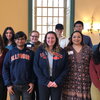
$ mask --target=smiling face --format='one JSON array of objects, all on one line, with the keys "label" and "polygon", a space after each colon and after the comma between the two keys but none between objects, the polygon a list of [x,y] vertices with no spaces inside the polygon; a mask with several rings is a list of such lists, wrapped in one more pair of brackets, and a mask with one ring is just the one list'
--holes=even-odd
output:
[{"label": "smiling face", "polygon": [[72,36],[72,43],[75,45],[80,45],[82,41],[82,37],[80,33],[79,32],[75,32]]},{"label": "smiling face", "polygon": [[30,40],[33,44],[34,43],[38,42],[39,37],[39,33],[35,32],[33,32],[32,34],[31,32]]},{"label": "smiling face", "polygon": [[54,34],[50,33],[49,33],[46,38],[46,42],[48,46],[49,47],[53,48],[53,46],[54,46],[56,42],[56,38]]},{"label": "smiling face", "polygon": [[24,47],[25,43],[26,43],[26,41],[25,37],[21,37],[17,39],[15,39],[15,44],[16,42],[17,47]]},{"label": "smiling face", "polygon": [[12,38],[12,31],[11,30],[7,30],[5,35],[8,40],[11,40]]}]

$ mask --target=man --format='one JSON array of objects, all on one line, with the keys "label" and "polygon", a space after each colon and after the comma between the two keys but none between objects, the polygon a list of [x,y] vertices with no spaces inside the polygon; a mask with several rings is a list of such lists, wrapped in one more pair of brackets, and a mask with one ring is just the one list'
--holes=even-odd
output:
[{"label": "man", "polygon": [[99,43],[94,45],[92,50],[93,50],[94,53],[100,43],[99,41]]},{"label": "man", "polygon": [[26,44],[26,48],[27,47],[33,51],[35,52],[37,49],[41,44],[41,42],[39,40],[39,32],[34,30],[34,31],[31,32],[30,37],[30,42]]},{"label": "man", "polygon": [[62,48],[66,47],[69,41],[68,38],[67,38],[64,36],[63,35],[64,26],[61,24],[57,24],[55,27],[55,31],[59,40],[59,44]]},{"label": "man", "polygon": [[3,76],[4,82],[7,87],[7,89],[10,95],[10,100],[20,100],[20,96],[22,96],[23,100],[32,100],[32,98],[31,97],[34,85],[34,81],[33,64],[34,52],[25,47],[25,43],[27,38],[24,32],[20,31],[16,33],[15,38],[16,47],[9,51],[5,57],[3,67]]},{"label": "man", "polygon": [[[84,25],[82,21],[76,21],[74,24],[74,31],[80,31],[82,34],[82,31],[84,27]],[[90,37],[85,35],[83,35],[83,40],[84,44],[86,44],[90,47],[92,48],[93,45]]]}]

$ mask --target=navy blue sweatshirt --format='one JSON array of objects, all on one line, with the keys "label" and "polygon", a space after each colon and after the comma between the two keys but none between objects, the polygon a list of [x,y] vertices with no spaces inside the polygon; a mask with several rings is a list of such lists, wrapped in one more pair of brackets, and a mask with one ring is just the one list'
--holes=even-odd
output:
[{"label": "navy blue sweatshirt", "polygon": [[[34,71],[36,75],[38,78],[38,82],[40,85],[44,85],[47,86],[47,84],[48,84],[50,80],[49,65],[47,54],[46,52],[47,52],[41,45],[36,52],[34,60]],[[68,71],[68,57],[64,49],[61,49],[59,53],[55,52],[54,51],[53,57],[53,61],[52,76],[52,81],[55,81],[57,85],[61,85],[63,83],[64,79],[64,76],[65,78]]]},{"label": "navy blue sweatshirt", "polygon": [[4,82],[6,86],[15,85],[25,85],[30,83],[34,83],[34,78],[35,78],[33,70],[33,66],[34,52],[28,49],[29,48],[25,48],[22,50],[20,50],[16,47],[14,48],[7,53],[4,60],[3,67],[3,76]]}]

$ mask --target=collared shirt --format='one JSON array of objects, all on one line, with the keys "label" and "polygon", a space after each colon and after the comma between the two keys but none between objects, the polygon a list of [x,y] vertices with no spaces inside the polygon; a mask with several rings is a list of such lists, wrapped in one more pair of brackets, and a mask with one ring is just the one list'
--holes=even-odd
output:
[{"label": "collared shirt", "polygon": [[69,41],[68,38],[67,38],[63,36],[59,38],[59,43],[60,47],[64,48],[65,47],[66,47]]}]

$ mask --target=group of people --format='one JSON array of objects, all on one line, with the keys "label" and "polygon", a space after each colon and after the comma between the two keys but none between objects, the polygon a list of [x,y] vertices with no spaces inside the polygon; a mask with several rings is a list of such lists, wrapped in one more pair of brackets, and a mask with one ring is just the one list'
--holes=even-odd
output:
[{"label": "group of people", "polygon": [[[52,31],[47,32],[44,38],[44,43],[39,42],[39,32],[34,30],[30,34],[30,40],[28,43],[26,34],[22,31],[20,31],[15,34],[15,33],[12,27],[7,27],[4,31],[3,36],[0,36],[0,100],[6,100],[7,94],[7,90],[10,96],[10,100],[20,100],[20,97],[22,97],[22,100],[50,100],[48,99],[55,100],[91,100],[91,98],[94,100],[99,100],[100,96],[100,63],[100,42],[97,46],[97,47],[93,53],[92,47],[93,47],[90,37],[82,34],[82,29],[83,31],[84,26],[82,21],[77,21],[74,25],[74,31],[69,38],[67,38],[62,35],[64,28],[65,27],[61,24],[57,24],[55,27],[55,31],[56,32]],[[98,96],[94,96],[94,92],[96,95]],[[90,94],[90,89],[91,89],[91,93]],[[92,83],[92,87],[91,87],[91,83]]]}]

